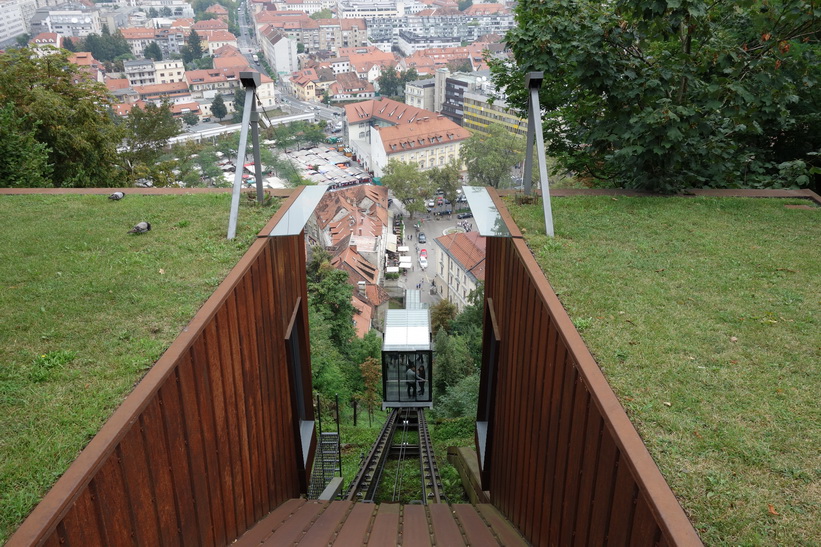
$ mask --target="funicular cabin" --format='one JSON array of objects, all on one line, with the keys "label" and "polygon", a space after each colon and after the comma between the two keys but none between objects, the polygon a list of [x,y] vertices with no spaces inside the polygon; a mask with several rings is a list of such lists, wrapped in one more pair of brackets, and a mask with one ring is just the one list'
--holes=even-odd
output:
[{"label": "funicular cabin", "polygon": [[420,290],[407,290],[406,295],[406,308],[387,310],[382,355],[383,383],[383,408],[418,407],[432,407],[431,384],[431,344],[429,310],[422,306]]}]

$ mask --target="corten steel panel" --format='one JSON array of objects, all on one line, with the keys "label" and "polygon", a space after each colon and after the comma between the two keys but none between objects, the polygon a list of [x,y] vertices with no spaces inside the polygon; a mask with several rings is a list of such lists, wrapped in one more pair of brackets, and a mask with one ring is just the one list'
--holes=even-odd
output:
[{"label": "corten steel panel", "polygon": [[672,544],[700,544],[699,538],[662,476],[524,242],[501,201],[491,190],[494,200],[513,237],[509,238],[487,238],[486,297],[492,300],[501,335],[493,417],[494,436],[490,448],[488,477],[492,503],[535,544],[599,544],[607,540],[620,543],[658,540]]},{"label": "corten steel panel", "polygon": [[[227,545],[272,509],[300,494],[298,454],[294,436],[285,347],[285,330],[295,304],[300,301],[303,338],[299,341],[304,359],[309,363],[304,245],[301,235],[258,239],[183,331],[9,541],[8,546],[59,544],[101,545],[106,544]],[[284,206],[261,233],[267,234],[286,210]],[[304,372],[305,389],[310,393],[310,372]]]}]

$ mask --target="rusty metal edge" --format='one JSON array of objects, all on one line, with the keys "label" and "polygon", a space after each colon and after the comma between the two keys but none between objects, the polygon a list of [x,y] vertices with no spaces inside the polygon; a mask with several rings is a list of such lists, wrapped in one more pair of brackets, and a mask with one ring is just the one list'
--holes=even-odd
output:
[{"label": "rusty metal edge", "polygon": [[702,545],[699,536],[658,467],[595,360],[576,329],[567,313],[523,239],[514,237],[520,233],[503,201],[495,190],[489,189],[490,194],[509,230],[514,234],[513,243],[550,314],[556,321],[558,333],[572,354],[593,401],[598,408],[618,447],[632,471],[638,485],[647,495],[648,503],[664,534],[676,545]]},{"label": "rusty metal edge", "polygon": [[[36,545],[41,543],[56,527],[65,516],[77,498],[103,465],[155,395],[175,369],[181,357],[190,347],[240,280],[269,243],[267,238],[257,238],[235,266],[157,361],[110,417],[9,539],[7,547]],[[289,192],[291,198],[284,203],[262,230],[260,235],[269,233],[301,193],[303,187]]]}]

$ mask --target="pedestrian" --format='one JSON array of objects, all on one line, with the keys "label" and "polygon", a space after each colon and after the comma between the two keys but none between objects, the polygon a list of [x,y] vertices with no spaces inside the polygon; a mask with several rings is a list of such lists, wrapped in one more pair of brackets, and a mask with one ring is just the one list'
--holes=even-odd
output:
[{"label": "pedestrian", "polygon": [[417,389],[416,391],[417,376],[416,372],[413,366],[408,367],[406,370],[407,394],[409,398],[416,398]]},{"label": "pedestrian", "polygon": [[424,365],[420,365],[417,372],[417,376],[419,379],[418,383],[419,387],[418,394],[423,396],[425,392],[426,374]]}]

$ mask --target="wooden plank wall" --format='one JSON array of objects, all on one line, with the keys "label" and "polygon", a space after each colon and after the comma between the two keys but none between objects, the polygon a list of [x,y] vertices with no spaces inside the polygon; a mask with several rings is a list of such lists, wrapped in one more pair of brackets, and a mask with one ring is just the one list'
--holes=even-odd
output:
[{"label": "wooden plank wall", "polygon": [[[295,436],[284,336],[296,304],[307,307],[304,244],[302,236],[259,238],[192,321],[13,536],[7,545],[226,545],[244,533],[264,515],[288,499],[299,496],[300,458]],[[303,333],[307,333],[307,309],[302,309]],[[287,207],[283,207],[269,224],[268,232]]]},{"label": "wooden plank wall", "polygon": [[491,192],[513,238],[488,238],[485,292],[494,309],[501,340],[498,363],[492,443],[489,449],[489,485],[491,501],[535,545],[700,545],[699,538],[566,313],[498,197]]}]

